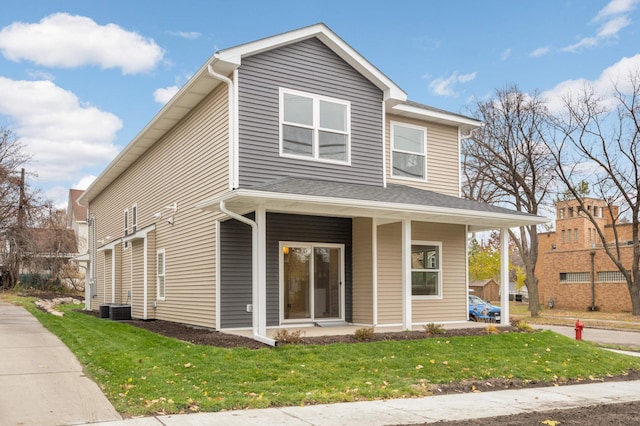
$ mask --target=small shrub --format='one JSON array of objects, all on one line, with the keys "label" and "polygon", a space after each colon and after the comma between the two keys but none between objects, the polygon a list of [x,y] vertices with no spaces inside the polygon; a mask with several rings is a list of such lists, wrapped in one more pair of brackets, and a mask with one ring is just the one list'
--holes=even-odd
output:
[{"label": "small shrub", "polygon": [[511,326],[518,332],[532,332],[533,328],[523,319],[512,319],[511,322]]},{"label": "small shrub", "polygon": [[303,342],[303,338],[305,333],[301,330],[289,331],[285,329],[280,329],[274,334],[273,338],[280,343],[285,344],[299,344]]},{"label": "small shrub", "polygon": [[366,327],[364,328],[360,328],[355,331],[354,336],[356,340],[361,341],[366,341],[371,340],[374,334],[374,328],[370,327]]},{"label": "small shrub", "polygon": [[425,333],[425,334],[433,336],[446,334],[446,332],[443,326],[444,325],[432,323],[429,323],[423,326]]},{"label": "small shrub", "polygon": [[499,334],[499,330],[498,330],[497,326],[493,325],[494,324],[490,324],[486,326],[484,330],[485,332],[485,334]]}]

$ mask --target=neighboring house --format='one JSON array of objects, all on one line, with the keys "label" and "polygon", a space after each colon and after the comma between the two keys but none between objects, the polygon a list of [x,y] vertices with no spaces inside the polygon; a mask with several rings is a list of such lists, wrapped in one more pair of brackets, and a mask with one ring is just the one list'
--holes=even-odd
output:
[{"label": "neighboring house", "polygon": [[474,280],[469,282],[469,287],[470,291],[472,290],[471,294],[475,295],[486,301],[498,301],[500,298],[500,289],[499,285],[495,280],[491,279],[487,279],[485,280]]},{"label": "neighboring house", "polygon": [[217,52],[94,181],[79,200],[89,206],[92,308],[105,303],[130,303],[134,318],[166,320],[218,329],[250,329],[256,339],[271,343],[266,328],[313,325],[327,322],[410,328],[418,324],[467,321],[467,234],[473,230],[500,229],[504,236],[508,227],[544,223],[546,219],[460,198],[460,139],[482,124],[474,119],[406,100],[406,93],[323,24],[318,24]]},{"label": "neighboring house", "polygon": [[[539,282],[540,303],[548,306],[552,300],[554,307],[583,310],[592,308],[592,296],[596,307],[604,311],[631,311],[631,303],[627,285],[624,277],[605,252],[600,238],[590,220],[580,209],[577,200],[556,202],[556,231],[539,234],[538,259],[536,266]],[[597,218],[600,228],[604,230],[608,244],[614,244],[611,216],[604,200],[589,198],[586,202],[586,207]],[[631,225],[617,224],[617,230],[621,244],[621,253],[624,264],[631,265],[633,251]],[[618,217],[618,209],[613,207],[613,217]]]},{"label": "neighboring house", "polygon": [[82,254],[87,253],[88,246],[87,245],[88,236],[87,217],[87,207],[82,205],[78,201],[79,197],[83,194],[84,190],[74,189],[70,189],[67,208],[67,227],[73,230],[76,236],[77,242],[78,253]]}]

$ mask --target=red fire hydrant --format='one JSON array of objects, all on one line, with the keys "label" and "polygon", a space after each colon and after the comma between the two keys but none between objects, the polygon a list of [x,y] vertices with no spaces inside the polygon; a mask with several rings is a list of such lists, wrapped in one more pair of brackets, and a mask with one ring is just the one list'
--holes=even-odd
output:
[{"label": "red fire hydrant", "polygon": [[579,321],[581,320],[577,320],[575,325],[576,339],[577,340],[582,340],[582,331],[584,327],[584,324]]}]

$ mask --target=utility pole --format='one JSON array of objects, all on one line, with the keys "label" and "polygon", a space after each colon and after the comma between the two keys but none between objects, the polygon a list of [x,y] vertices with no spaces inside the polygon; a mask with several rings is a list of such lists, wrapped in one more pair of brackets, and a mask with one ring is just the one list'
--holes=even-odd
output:
[{"label": "utility pole", "polygon": [[25,216],[25,170],[23,167],[21,170],[21,176],[19,186],[19,201],[17,217],[17,224],[19,229],[21,230],[24,228]]}]

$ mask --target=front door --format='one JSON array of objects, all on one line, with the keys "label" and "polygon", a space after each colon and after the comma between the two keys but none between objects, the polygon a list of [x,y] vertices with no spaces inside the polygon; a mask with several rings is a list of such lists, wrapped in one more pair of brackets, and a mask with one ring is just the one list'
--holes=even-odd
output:
[{"label": "front door", "polygon": [[339,245],[312,243],[282,243],[280,244],[281,262],[281,309],[283,321],[295,321],[338,320],[343,318],[344,245]]}]

